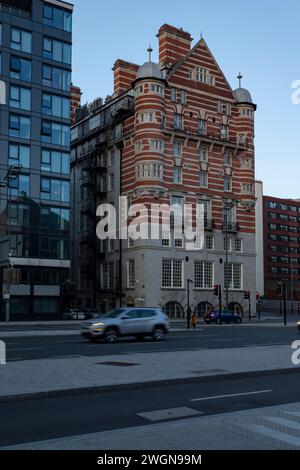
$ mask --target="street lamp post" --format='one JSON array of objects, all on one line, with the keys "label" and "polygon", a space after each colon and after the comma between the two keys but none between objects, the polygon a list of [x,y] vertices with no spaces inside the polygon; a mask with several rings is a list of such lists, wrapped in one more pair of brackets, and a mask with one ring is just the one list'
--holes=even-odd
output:
[{"label": "street lamp post", "polygon": [[229,237],[228,236],[228,212],[230,211],[239,204],[239,201],[235,200],[233,201],[227,201],[225,202],[223,207],[224,213],[224,218],[225,240],[225,292],[225,297],[226,311],[228,311],[229,303],[229,284],[228,279],[229,275],[228,268],[229,255],[228,244]]},{"label": "street lamp post", "polygon": [[187,328],[189,331],[190,327],[191,314],[190,301],[190,284],[193,284],[193,281],[190,279],[188,279],[187,282]]}]

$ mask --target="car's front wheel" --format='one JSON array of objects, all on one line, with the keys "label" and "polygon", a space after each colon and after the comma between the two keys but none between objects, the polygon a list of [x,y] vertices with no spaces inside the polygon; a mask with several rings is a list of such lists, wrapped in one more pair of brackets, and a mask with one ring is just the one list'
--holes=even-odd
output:
[{"label": "car's front wheel", "polygon": [[152,335],[154,340],[157,341],[163,341],[165,337],[165,330],[161,327],[157,327],[153,330],[153,334]]},{"label": "car's front wheel", "polygon": [[108,343],[114,343],[118,340],[119,336],[119,335],[118,331],[114,328],[109,328],[105,333],[105,341]]}]

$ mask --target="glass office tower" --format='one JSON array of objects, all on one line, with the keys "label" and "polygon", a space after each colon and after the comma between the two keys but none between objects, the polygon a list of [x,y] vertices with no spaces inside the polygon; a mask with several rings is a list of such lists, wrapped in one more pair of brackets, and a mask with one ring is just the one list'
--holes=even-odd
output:
[{"label": "glass office tower", "polygon": [[0,251],[1,309],[0,318],[4,319],[4,304],[10,294],[10,320],[46,319],[59,317],[68,300],[66,293],[69,280],[69,231],[70,209],[69,183],[70,175],[70,108],[71,86],[72,19],[73,5],[59,0],[0,0],[0,201]]}]

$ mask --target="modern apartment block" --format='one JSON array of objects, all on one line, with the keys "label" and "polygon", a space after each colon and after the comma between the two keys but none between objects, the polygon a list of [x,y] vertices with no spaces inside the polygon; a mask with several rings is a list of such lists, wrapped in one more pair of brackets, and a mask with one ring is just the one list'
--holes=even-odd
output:
[{"label": "modern apartment block", "polygon": [[[73,273],[79,305],[108,309],[115,304],[141,306],[157,306],[164,309],[171,317],[184,317],[187,307],[187,283],[190,287],[190,305],[200,315],[219,302],[212,292],[215,284],[221,285],[224,300],[228,286],[228,303],[230,308],[246,312],[249,304],[244,299],[244,290],[249,290],[254,300],[256,289],[255,208],[255,171],[254,118],[256,107],[249,92],[240,86],[234,92],[202,37],[193,47],[190,33],[166,24],[158,31],[159,63],[154,63],[151,58],[152,48],[148,50],[150,59],[142,66],[118,59],[114,66],[114,94],[103,103],[98,100],[78,114],[72,133],[72,203],[74,210],[72,249]],[[102,202],[113,202],[117,207],[119,195],[126,196],[129,206],[140,204],[202,204],[205,212],[205,245],[202,251],[186,251],[183,233],[162,234],[159,240],[132,240],[99,242],[96,237],[96,207]],[[226,268],[226,250],[228,254],[228,263]]]},{"label": "modern apartment block", "polygon": [[[278,291],[278,283],[284,281],[286,285],[287,299],[291,301],[300,301],[300,200],[283,199],[267,196],[261,196],[263,210],[262,214],[263,238],[263,253],[264,297],[271,300],[280,299]],[[258,249],[261,245],[258,242]]]},{"label": "modern apartment block", "polygon": [[[63,307],[64,287],[68,285],[70,264],[69,243],[70,199],[69,193],[70,179],[70,109],[71,87],[72,21],[73,5],[59,0],[0,0],[0,55],[1,63],[0,148],[1,213],[0,242],[1,292],[5,297],[10,293],[11,319],[45,318],[58,315]],[[17,269],[17,282],[10,286],[5,274],[6,267]],[[5,306],[2,301],[2,315]]]}]

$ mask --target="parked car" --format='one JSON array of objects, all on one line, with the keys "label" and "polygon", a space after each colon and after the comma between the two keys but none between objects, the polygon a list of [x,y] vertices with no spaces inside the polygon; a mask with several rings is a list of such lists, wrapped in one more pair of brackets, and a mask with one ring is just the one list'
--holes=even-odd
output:
[{"label": "parked car", "polygon": [[118,308],[96,319],[86,321],[82,323],[82,336],[94,342],[104,339],[108,343],[115,343],[120,337],[129,336],[134,336],[139,340],[143,340],[147,335],[158,341],[162,341],[168,332],[170,327],[168,318],[161,310],[154,308]]},{"label": "parked car", "polygon": [[85,317],[85,313],[82,310],[76,309],[70,309],[63,313],[62,318],[65,320],[83,320],[87,317]]},{"label": "parked car", "polygon": [[[225,323],[229,324],[230,323],[234,323],[238,324],[242,323],[242,317],[240,314],[228,311],[222,311],[221,314],[221,323]],[[206,313],[204,316],[204,321],[208,324],[215,323],[219,324],[220,322],[220,318],[219,311],[213,311]]]}]

